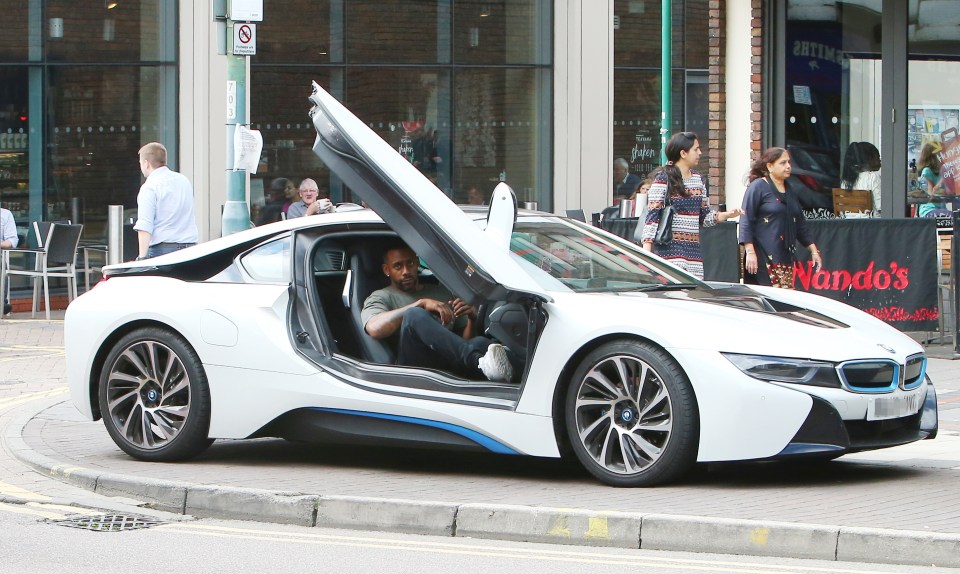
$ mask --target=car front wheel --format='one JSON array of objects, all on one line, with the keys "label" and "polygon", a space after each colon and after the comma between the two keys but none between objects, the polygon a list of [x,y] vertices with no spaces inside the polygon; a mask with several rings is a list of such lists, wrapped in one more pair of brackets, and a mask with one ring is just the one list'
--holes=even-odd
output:
[{"label": "car front wheel", "polygon": [[210,417],[210,402],[209,389],[202,365],[195,351],[182,337],[163,328],[150,327],[133,330],[116,343],[105,360],[99,383],[99,404],[105,426],[115,443],[124,451],[135,458],[152,461],[174,461],[189,458],[205,450],[212,442],[208,437]]},{"label": "car front wheel", "polygon": [[601,481],[614,486],[650,486],[674,480],[690,469],[695,462],[699,439],[698,411],[693,390],[686,376],[675,360],[662,350],[646,342],[622,340],[604,344],[587,355],[579,365],[570,381],[565,406],[565,422],[573,451],[586,469]]}]

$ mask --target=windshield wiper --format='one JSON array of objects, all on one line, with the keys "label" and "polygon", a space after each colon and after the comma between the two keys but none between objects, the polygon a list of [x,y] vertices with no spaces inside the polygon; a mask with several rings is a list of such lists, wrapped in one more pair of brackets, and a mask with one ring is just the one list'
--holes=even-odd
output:
[{"label": "windshield wiper", "polygon": [[699,287],[699,284],[689,283],[669,283],[665,284],[653,284],[637,286],[625,286],[621,285],[617,286],[574,288],[575,292],[584,293],[607,292],[637,292],[660,291],[691,289]]},{"label": "windshield wiper", "polygon": [[636,288],[635,290],[643,292],[658,291],[667,291],[676,290],[693,289],[699,287],[699,284],[689,283],[668,283],[666,284],[658,284],[648,285]]}]

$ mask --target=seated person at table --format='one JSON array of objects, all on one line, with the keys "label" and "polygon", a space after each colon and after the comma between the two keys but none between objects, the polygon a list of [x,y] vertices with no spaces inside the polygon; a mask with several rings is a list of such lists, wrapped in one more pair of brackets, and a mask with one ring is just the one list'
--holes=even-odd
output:
[{"label": "seated person at table", "polygon": [[[931,197],[943,195],[942,180],[940,173],[941,164],[933,143],[927,142],[922,148],[917,167],[920,172],[918,180],[921,189]],[[945,202],[931,201],[918,206],[917,213],[918,217],[935,217],[939,214],[949,215],[950,211],[946,209]]]},{"label": "seated person at table", "polygon": [[505,347],[488,338],[474,335],[477,310],[439,285],[422,285],[419,281],[419,258],[409,246],[399,240],[385,250],[382,269],[390,281],[390,285],[374,292],[365,300],[361,315],[366,333],[376,339],[387,339],[399,333],[398,364],[444,370],[466,378],[477,379],[482,377],[495,382],[509,382],[514,374]]},{"label": "seated person at table", "polygon": [[[15,222],[12,214],[8,209],[0,208],[0,249],[9,249],[16,248],[18,244],[18,237]],[[12,307],[7,300],[6,293],[0,293],[0,300],[2,300],[2,315],[8,314],[12,311]]]}]

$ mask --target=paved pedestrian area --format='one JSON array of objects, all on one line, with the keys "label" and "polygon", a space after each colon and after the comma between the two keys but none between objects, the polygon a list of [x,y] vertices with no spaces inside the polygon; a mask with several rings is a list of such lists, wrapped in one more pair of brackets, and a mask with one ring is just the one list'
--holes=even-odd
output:
[{"label": "paved pedestrian area", "polygon": [[[269,439],[217,442],[201,456],[183,464],[143,463],[126,456],[113,444],[101,422],[82,421],[66,393],[61,321],[0,320],[0,429],[13,423],[21,425],[23,442],[34,452],[70,468],[89,469],[96,472],[198,484],[316,494],[464,503],[480,503],[663,514],[697,517],[876,528],[960,535],[960,361],[930,359],[929,372],[940,390],[941,432],[937,439],[885,450],[851,455],[823,464],[715,464],[699,470],[684,483],[648,489],[617,489],[600,484],[571,462],[521,457],[396,449],[320,446]],[[10,452],[3,452],[0,467],[8,468],[7,479],[0,477],[0,495],[6,487],[58,496],[76,492],[72,485],[51,486],[48,479],[22,466],[14,472]]]}]

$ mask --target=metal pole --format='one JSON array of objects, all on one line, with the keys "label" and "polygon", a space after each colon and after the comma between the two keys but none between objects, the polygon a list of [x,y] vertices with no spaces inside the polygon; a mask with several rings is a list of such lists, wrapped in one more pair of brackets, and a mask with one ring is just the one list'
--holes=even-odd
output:
[{"label": "metal pole", "polygon": [[234,97],[234,104],[228,111],[226,130],[227,159],[228,163],[226,177],[227,181],[226,200],[222,215],[222,235],[227,235],[250,228],[250,214],[246,199],[246,171],[233,169],[234,155],[234,136],[237,125],[243,125],[247,123],[246,100],[247,76],[247,56],[238,56],[233,54],[234,29],[235,21],[227,20],[227,73],[228,97]]},{"label": "metal pole", "polygon": [[107,264],[117,264],[123,262],[123,217],[124,205],[108,205]]},{"label": "metal pole", "polygon": [[661,104],[662,108],[661,119],[661,164],[666,164],[666,143],[670,136],[672,117],[671,102],[672,72],[672,0],[662,0],[661,28],[662,42],[661,50],[662,54],[661,61]]}]

